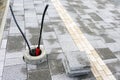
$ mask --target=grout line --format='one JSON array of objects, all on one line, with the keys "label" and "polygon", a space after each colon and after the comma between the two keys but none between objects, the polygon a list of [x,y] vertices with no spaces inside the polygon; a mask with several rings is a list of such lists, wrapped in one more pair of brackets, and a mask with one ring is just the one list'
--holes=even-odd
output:
[{"label": "grout line", "polygon": [[84,35],[73,20],[72,19],[68,13],[67,12],[62,5],[59,0],[51,0],[53,4],[58,12],[58,13],[63,21],[65,25],[65,26],[70,34],[75,43],[81,52],[82,51],[86,51],[86,53],[90,61],[92,69],[92,71],[97,80],[116,80],[114,76],[107,66],[100,57],[96,51],[92,46]]}]

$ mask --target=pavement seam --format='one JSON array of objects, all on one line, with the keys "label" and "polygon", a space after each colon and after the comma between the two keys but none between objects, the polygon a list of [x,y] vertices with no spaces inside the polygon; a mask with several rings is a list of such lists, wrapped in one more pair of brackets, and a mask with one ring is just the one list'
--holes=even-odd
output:
[{"label": "pavement seam", "polygon": [[64,23],[66,28],[67,28],[68,31],[75,43],[81,52],[82,51],[86,51],[86,53],[90,61],[92,69],[92,71],[97,80],[116,80],[114,76],[107,66],[100,57],[96,51],[92,46],[84,35],[73,20],[72,19],[62,5],[59,0],[51,0],[57,11]]}]

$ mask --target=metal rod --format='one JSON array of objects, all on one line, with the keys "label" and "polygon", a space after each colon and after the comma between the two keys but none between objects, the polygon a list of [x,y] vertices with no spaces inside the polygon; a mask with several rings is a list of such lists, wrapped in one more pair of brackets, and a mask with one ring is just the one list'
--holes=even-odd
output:
[{"label": "metal rod", "polygon": [[31,49],[30,46],[25,36],[17,22],[17,21],[13,12],[11,5],[10,6],[9,5],[10,9],[11,12],[16,25],[17,25],[17,26],[23,37],[28,47],[30,53]]},{"label": "metal rod", "polygon": [[41,39],[43,26],[44,18],[45,14],[49,5],[47,4],[44,10],[42,17],[41,25],[39,38],[38,45],[38,49],[40,46]]}]

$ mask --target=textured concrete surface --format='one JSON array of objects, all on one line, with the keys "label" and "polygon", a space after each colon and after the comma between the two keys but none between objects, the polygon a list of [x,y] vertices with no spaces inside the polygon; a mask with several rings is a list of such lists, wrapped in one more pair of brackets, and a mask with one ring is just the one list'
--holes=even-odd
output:
[{"label": "textured concrete surface", "polygon": [[[25,43],[13,20],[11,16],[10,11],[8,12],[7,19],[2,39],[2,42],[0,42],[0,80],[54,80],[96,80],[93,74],[91,72],[89,75],[76,77],[68,77],[65,73],[63,65],[61,61],[65,56],[64,53],[67,51],[76,51],[80,50],[78,48],[73,41],[58,13],[50,0],[11,0],[11,2],[15,15],[20,26],[26,35],[27,38],[31,46],[32,45],[36,45],[38,40],[39,30],[41,22],[41,18],[42,14],[44,8],[47,3],[50,5],[48,9],[47,13],[45,17],[44,27],[43,31],[43,35],[41,44],[43,44],[48,55],[48,62],[46,62],[40,65],[35,65],[27,64],[23,62],[22,57],[26,47]],[[120,63],[119,64],[120,57],[120,46],[119,48],[120,42],[120,23],[119,25],[120,17],[120,10],[119,12],[120,6],[120,2],[117,0],[85,0],[59,0],[70,15],[79,28],[84,34],[85,36],[98,53],[115,77],[118,80],[120,79],[120,69],[119,71]]]}]

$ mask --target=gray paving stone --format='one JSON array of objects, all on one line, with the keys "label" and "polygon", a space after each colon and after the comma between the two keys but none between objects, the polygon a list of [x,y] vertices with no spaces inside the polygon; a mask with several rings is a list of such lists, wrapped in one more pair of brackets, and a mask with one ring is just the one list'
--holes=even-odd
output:
[{"label": "gray paving stone", "polygon": [[29,5],[33,4],[33,0],[28,0],[30,1],[26,0],[24,2],[25,4],[23,5]]},{"label": "gray paving stone", "polygon": [[65,57],[63,53],[50,53],[52,54],[48,54],[48,60],[61,60]]},{"label": "gray paving stone", "polygon": [[36,65],[31,64],[27,64],[27,68],[28,72],[30,70],[35,70],[36,69]]},{"label": "gray paving stone", "polygon": [[65,42],[60,42],[60,44],[64,52],[73,51],[78,51],[79,50],[73,41],[63,41]]},{"label": "gray paving stone", "polygon": [[28,80],[51,80],[51,78],[50,73],[48,69],[42,69],[44,70],[39,70],[35,71],[37,70],[29,72],[28,75]]},{"label": "gray paving stone", "polygon": [[113,74],[117,80],[119,80],[120,78],[120,72],[117,72]]},{"label": "gray paving stone", "polygon": [[46,61],[40,64],[27,64],[27,70],[30,71],[37,70],[48,69],[49,67],[48,66],[48,62]]},{"label": "gray paving stone", "polygon": [[113,52],[113,55],[114,53],[117,58],[118,59],[120,60],[120,51],[116,52]]},{"label": "gray paving stone", "polygon": [[107,34],[112,38],[120,38],[120,37],[119,33],[118,33],[113,30],[106,30]]},{"label": "gray paving stone", "polygon": [[[36,35],[32,34],[34,35],[28,35],[26,36],[30,45],[38,45],[39,35],[38,34]],[[41,45],[43,45],[43,40],[41,38]]]},{"label": "gray paving stone", "polygon": [[36,6],[35,4],[36,15],[37,14],[42,15],[43,13],[44,7],[42,5],[44,4],[40,5],[40,4]]},{"label": "gray paving stone", "polygon": [[70,35],[69,34],[65,34],[63,35],[58,35],[58,38],[59,42],[69,41],[73,42],[73,41]]},{"label": "gray paving stone", "polygon": [[13,36],[9,36],[8,39],[7,48],[7,52],[21,51],[21,50],[25,49],[25,43],[21,35],[16,34]]},{"label": "gray paving stone", "polygon": [[4,66],[4,62],[2,61],[0,61],[0,69],[2,70]]},{"label": "gray paving stone", "polygon": [[21,64],[21,65],[26,63],[23,61],[23,58],[9,58],[5,60],[5,66],[11,66]]},{"label": "gray paving stone", "polygon": [[35,0],[34,3],[35,4],[39,5],[37,4],[43,4],[43,1],[41,1]]},{"label": "gray paving stone", "polygon": [[120,51],[120,48],[118,43],[107,43],[106,46],[113,52],[115,52]]},{"label": "gray paving stone", "polygon": [[12,66],[4,67],[3,76],[2,80],[17,80],[15,79],[20,80],[26,80],[27,79],[27,75],[26,66],[24,65],[14,65],[16,66]]},{"label": "gray paving stone", "polygon": [[7,39],[8,37],[8,31],[6,29],[3,33],[3,39]]},{"label": "gray paving stone", "polygon": [[2,61],[3,62],[5,58],[6,50],[4,49],[0,49],[0,61]]},{"label": "gray paving stone", "polygon": [[[20,32],[15,23],[16,22],[11,22],[10,31],[9,33],[20,33]],[[21,29],[24,33],[24,21],[17,21],[19,26],[20,26]]]},{"label": "gray paving stone", "polygon": [[[4,69],[0,69],[0,77],[2,76],[3,70]],[[2,79],[1,77],[0,80],[2,80]]]},{"label": "gray paving stone", "polygon": [[3,39],[2,41],[1,48],[6,48],[7,43],[7,39]]},{"label": "gray paving stone", "polygon": [[16,20],[19,21],[24,21],[24,16],[22,15],[15,15]]},{"label": "gray paving stone", "polygon": [[[29,10],[30,11],[26,11],[25,14],[25,20],[27,18],[34,17],[38,18],[36,16],[36,14],[34,10],[33,11]],[[27,19],[27,20],[28,20],[29,19]]]},{"label": "gray paving stone", "polygon": [[32,2],[30,4],[26,3],[28,4],[24,3],[25,5],[24,4],[24,9],[34,9],[34,6]]},{"label": "gray paving stone", "polygon": [[67,31],[64,26],[61,25],[61,27],[57,26],[59,27],[53,27],[56,34],[59,35],[67,34]]},{"label": "gray paving stone", "polygon": [[46,32],[50,32],[54,31],[52,24],[51,26],[50,23],[45,23],[44,26],[43,31]]},{"label": "gray paving stone", "polygon": [[120,33],[119,30],[120,32],[120,28],[114,28],[116,32],[117,30],[117,33]]},{"label": "gray paving stone", "polygon": [[14,18],[11,18],[10,27],[16,27],[16,25],[13,19]]},{"label": "gray paving stone", "polygon": [[92,41],[89,42],[93,45],[94,48],[107,48],[108,46],[101,40],[94,40]]},{"label": "gray paving stone", "polygon": [[25,23],[25,27],[28,28],[37,28],[38,27],[38,23]]},{"label": "gray paving stone", "polygon": [[101,21],[103,19],[95,13],[89,13],[89,14],[93,19],[93,20],[97,21]]},{"label": "gray paving stone", "polygon": [[[40,23],[41,23],[43,12],[40,14],[41,13],[37,13],[37,18],[39,22]],[[49,20],[49,16],[46,14],[44,18],[44,20]]]},{"label": "gray paving stone", "polygon": [[93,40],[97,40],[101,39],[101,37],[96,35],[92,34],[85,33],[84,35],[88,40],[92,41]]},{"label": "gray paving stone", "polygon": [[22,10],[18,10],[20,11],[14,11],[14,15],[17,16],[24,16],[24,11]]},{"label": "gray paving stone", "polygon": [[10,59],[17,58],[22,58],[24,53],[25,53],[25,50],[17,52],[11,52],[13,53],[6,52],[6,59]]},{"label": "gray paving stone", "polygon": [[40,64],[37,64],[36,66],[38,70],[43,69],[49,69],[48,62],[46,61]]},{"label": "gray paving stone", "polygon": [[108,35],[103,34],[100,36],[102,36],[106,43],[114,43],[116,41],[108,36]]},{"label": "gray paving stone", "polygon": [[48,11],[48,15],[50,18],[53,17],[58,17],[59,16],[55,10],[53,9],[54,10],[50,9]]},{"label": "gray paving stone", "polygon": [[77,77],[69,77],[65,75],[67,74],[64,73],[62,74],[54,75],[52,76],[52,80],[96,80],[94,76],[93,78],[93,74],[91,73],[88,75],[81,76]]},{"label": "gray paving stone", "polygon": [[64,73],[65,71],[61,60],[50,60],[49,62],[51,75],[55,75]]},{"label": "gray paving stone", "polygon": [[116,78],[118,80],[120,79],[120,71],[119,66],[120,68],[120,64],[119,60],[117,61],[108,63],[107,65],[113,74]]},{"label": "gray paving stone", "polygon": [[37,17],[26,17],[25,20],[26,23],[37,23]]},{"label": "gray paving stone", "polygon": [[53,48],[49,49],[46,49],[46,53],[49,54],[55,53],[55,54],[59,53],[58,54],[64,51],[62,51],[62,48],[61,48]]},{"label": "gray paving stone", "polygon": [[39,35],[40,29],[40,27],[36,28],[26,28],[26,35]]},{"label": "gray paving stone", "polygon": [[10,34],[16,34],[20,33],[17,27],[11,27],[10,30]]},{"label": "gray paving stone", "polygon": [[42,36],[44,40],[45,39],[56,39],[57,38],[55,32],[44,32]]},{"label": "gray paving stone", "polygon": [[8,18],[6,20],[5,26],[5,30],[8,30],[10,26],[11,20],[12,19]]},{"label": "gray paving stone", "polygon": [[13,6],[13,11],[24,11],[24,8],[21,6]]},{"label": "gray paving stone", "polygon": [[85,26],[81,28],[80,28],[82,32],[90,34],[94,34],[93,28],[92,30],[89,26]]},{"label": "gray paving stone", "polygon": [[78,80],[75,78],[71,78],[65,75],[67,74],[64,73],[62,74],[54,75],[52,76],[52,80]]},{"label": "gray paving stone", "polygon": [[116,58],[116,57],[109,48],[99,48],[97,49],[96,49],[99,55],[103,60]]},{"label": "gray paving stone", "polygon": [[60,46],[57,39],[51,39],[47,40],[43,40],[43,43],[45,47],[45,49],[46,49],[59,48],[60,48]]}]

